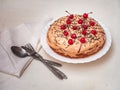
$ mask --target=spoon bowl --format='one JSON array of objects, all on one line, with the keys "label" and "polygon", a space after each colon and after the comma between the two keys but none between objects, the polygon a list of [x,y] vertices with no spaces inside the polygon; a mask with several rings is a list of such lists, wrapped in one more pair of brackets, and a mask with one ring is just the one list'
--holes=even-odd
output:
[{"label": "spoon bowl", "polygon": [[[30,53],[27,52],[23,47],[24,46],[20,47],[16,46],[12,46],[11,49],[13,53],[17,56],[21,58],[24,58],[28,56],[31,56]],[[61,64],[50,60],[44,59],[45,61],[46,62],[50,64],[55,66],[59,67],[63,66]],[[40,59],[36,58],[34,58],[38,60]]]},{"label": "spoon bowl", "polygon": [[23,58],[29,56],[27,52],[22,48],[17,46],[12,46],[11,49],[14,54],[19,57]]}]

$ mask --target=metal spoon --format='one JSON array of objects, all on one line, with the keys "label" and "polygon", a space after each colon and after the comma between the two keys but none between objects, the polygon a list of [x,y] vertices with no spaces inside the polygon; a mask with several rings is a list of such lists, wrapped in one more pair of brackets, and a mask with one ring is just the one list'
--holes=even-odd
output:
[{"label": "metal spoon", "polygon": [[[23,48],[16,46],[12,46],[11,49],[15,55],[19,56],[20,57],[25,57],[30,56],[36,59],[39,59],[44,65],[48,67],[49,70],[53,72],[53,74],[59,78],[59,79],[64,80],[62,79],[67,79],[67,76],[62,72],[58,69],[52,66],[52,65],[56,66],[59,65],[59,63],[58,63],[51,61],[43,59],[41,55],[40,55],[32,49],[25,46],[25,48]],[[29,52],[28,50],[29,48]],[[17,50],[16,51],[16,49],[17,49]],[[52,62],[52,63],[51,64],[51,62]],[[61,65],[62,64],[60,64],[60,65]]]},{"label": "metal spoon", "polygon": [[[19,57],[23,58],[28,56],[32,56],[30,54],[26,52],[26,50],[21,47],[16,46],[12,46],[11,49],[14,54]],[[63,66],[61,64],[56,62],[44,59],[45,61],[46,62],[52,65],[60,67]],[[38,60],[40,59],[38,58],[34,58]]]}]

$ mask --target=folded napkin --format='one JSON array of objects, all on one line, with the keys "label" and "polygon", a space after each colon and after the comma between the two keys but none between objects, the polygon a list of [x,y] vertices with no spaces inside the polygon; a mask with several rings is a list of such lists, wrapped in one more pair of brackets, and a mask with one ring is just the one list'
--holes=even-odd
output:
[{"label": "folded napkin", "polygon": [[21,76],[27,67],[28,67],[32,60],[30,57],[22,58],[20,58],[14,55],[11,50],[11,46],[19,46],[24,45],[28,43],[31,43],[33,46],[37,51],[41,48],[40,41],[39,36],[40,38],[40,32],[44,27],[51,19],[52,18],[48,18],[44,20],[39,21],[41,22],[34,23],[30,23],[22,24],[18,26],[15,28],[10,29],[6,30],[4,30],[4,31],[0,33],[0,72],[2,72],[12,75],[19,77]]}]

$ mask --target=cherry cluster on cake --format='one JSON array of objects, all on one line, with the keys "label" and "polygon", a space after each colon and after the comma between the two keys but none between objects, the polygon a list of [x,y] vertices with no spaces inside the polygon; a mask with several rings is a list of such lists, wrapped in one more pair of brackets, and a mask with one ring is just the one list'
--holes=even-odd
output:
[{"label": "cherry cluster on cake", "polygon": [[[68,40],[68,44],[70,45],[74,44],[75,39],[79,37],[74,33],[69,33],[66,29],[72,28],[70,29],[74,30],[78,30],[82,29],[83,30],[79,32],[82,34],[82,37],[79,38],[79,41],[82,43],[86,43],[86,38],[85,37],[87,33],[87,29],[91,26],[95,26],[96,23],[94,21],[90,21],[86,24],[88,16],[89,18],[89,14],[93,13],[92,12],[88,13],[85,13],[81,16],[83,17],[78,20],[73,19],[75,18],[73,14],[71,14],[68,12],[66,11],[68,14],[69,13],[69,14],[68,18],[66,19],[65,23],[60,26],[60,29],[63,30],[63,35],[66,37],[70,36],[70,38]],[[98,32],[94,29],[90,31],[91,34],[96,35],[97,33]],[[73,25],[72,22],[77,23],[77,25]]]}]

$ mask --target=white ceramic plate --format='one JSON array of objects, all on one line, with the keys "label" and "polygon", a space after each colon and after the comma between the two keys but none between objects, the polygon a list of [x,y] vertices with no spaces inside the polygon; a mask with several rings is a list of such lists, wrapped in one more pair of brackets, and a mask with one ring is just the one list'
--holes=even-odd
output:
[{"label": "white ceramic plate", "polygon": [[41,37],[41,43],[43,47],[43,48],[49,55],[58,60],[63,62],[72,63],[85,63],[89,62],[94,61],[100,58],[107,53],[110,47],[112,42],[111,35],[108,29],[109,28],[106,28],[104,24],[97,20],[102,27],[104,28],[106,36],[106,42],[104,46],[100,51],[95,54],[85,58],[76,58],[78,59],[73,58],[73,59],[66,57],[60,55],[56,53],[51,49],[47,43],[46,38],[47,32],[50,25],[50,24],[54,22],[56,20],[54,20],[47,25],[46,26],[42,32]]}]

